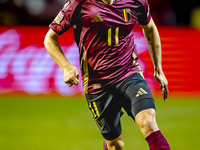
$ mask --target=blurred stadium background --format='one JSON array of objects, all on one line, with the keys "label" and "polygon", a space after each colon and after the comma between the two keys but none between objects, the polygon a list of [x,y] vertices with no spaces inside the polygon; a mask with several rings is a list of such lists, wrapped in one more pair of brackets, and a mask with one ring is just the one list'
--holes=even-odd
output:
[{"label": "blurred stadium background", "polygon": [[[60,10],[65,0],[0,0],[0,150],[95,150],[102,150],[102,143],[103,139],[99,133],[90,113],[83,95],[82,88],[82,84],[68,88],[63,82],[63,75],[61,70],[48,54],[43,45],[44,37],[49,28],[48,26],[52,21]],[[172,150],[199,150],[200,144],[198,139],[200,118],[200,63],[199,59],[200,53],[200,1],[190,0],[191,1],[171,0],[149,0],[151,9],[151,13],[160,33],[163,53],[163,69],[169,82],[169,97],[167,101],[162,101],[159,85],[153,78],[153,67],[144,37],[139,24],[135,29],[135,37],[139,52],[140,62],[144,75],[155,98],[157,107],[157,118],[159,127],[170,143]],[[148,147],[140,132],[132,120],[126,114],[122,118],[122,122],[125,144],[125,150],[147,150]],[[60,37],[59,41],[67,57],[72,64],[79,67],[78,50],[74,42],[73,35],[73,31],[70,30]]]}]

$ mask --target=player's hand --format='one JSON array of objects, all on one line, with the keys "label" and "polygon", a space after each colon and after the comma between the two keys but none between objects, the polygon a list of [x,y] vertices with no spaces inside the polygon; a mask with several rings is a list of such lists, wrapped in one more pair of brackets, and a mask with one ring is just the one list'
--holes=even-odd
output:
[{"label": "player's hand", "polygon": [[64,69],[64,82],[70,87],[73,85],[78,85],[79,83],[79,75],[77,67],[73,66],[69,66],[68,68]]},{"label": "player's hand", "polygon": [[163,72],[162,71],[160,72],[155,72],[154,74],[154,78],[160,83],[160,87],[162,92],[163,98],[164,100],[167,99],[169,91],[168,88],[168,82]]}]

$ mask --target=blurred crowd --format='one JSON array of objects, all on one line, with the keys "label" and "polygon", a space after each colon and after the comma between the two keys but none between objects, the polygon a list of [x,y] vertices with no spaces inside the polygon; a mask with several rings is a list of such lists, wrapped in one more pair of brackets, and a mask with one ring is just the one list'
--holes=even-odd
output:
[{"label": "blurred crowd", "polygon": [[[65,0],[0,0],[0,25],[47,25],[52,22],[55,17],[62,7]],[[188,1],[182,0],[148,0],[151,8],[151,13],[156,24],[162,26],[160,25],[169,26],[191,26],[195,27],[200,28],[200,0],[192,0]]]}]

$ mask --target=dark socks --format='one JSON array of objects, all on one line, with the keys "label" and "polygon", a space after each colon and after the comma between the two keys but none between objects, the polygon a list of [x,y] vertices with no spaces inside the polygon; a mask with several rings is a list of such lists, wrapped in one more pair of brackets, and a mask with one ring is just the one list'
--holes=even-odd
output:
[{"label": "dark socks", "polygon": [[159,131],[154,132],[144,139],[147,141],[149,145],[150,150],[170,150],[170,147],[167,141],[160,131],[158,130]]}]

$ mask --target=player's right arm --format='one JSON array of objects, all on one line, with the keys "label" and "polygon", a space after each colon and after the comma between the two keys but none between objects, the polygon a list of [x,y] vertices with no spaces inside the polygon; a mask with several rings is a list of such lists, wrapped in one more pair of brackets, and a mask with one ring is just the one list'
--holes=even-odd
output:
[{"label": "player's right arm", "polygon": [[53,59],[60,67],[64,73],[64,81],[70,88],[73,85],[78,85],[79,81],[79,76],[78,69],[74,66],[71,65],[65,56],[61,48],[61,47],[58,42],[58,38],[61,37],[51,29],[50,28],[45,37],[44,43],[45,47],[50,55]]}]

